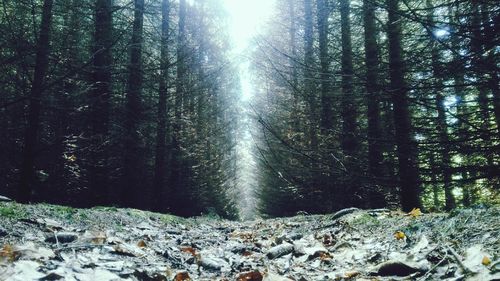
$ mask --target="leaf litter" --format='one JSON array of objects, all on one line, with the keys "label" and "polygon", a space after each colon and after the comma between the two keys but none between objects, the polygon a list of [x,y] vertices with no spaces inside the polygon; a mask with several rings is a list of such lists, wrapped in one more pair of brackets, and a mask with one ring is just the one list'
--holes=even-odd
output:
[{"label": "leaf litter", "polygon": [[22,205],[11,202],[2,202],[0,207],[22,209],[21,216],[0,217],[0,280],[224,280],[270,281],[351,280],[500,280],[500,224],[499,220],[500,208],[467,209],[455,211],[449,214],[441,213],[427,214],[416,208],[409,213],[382,209],[376,210],[345,209],[331,215],[300,215],[293,217],[238,222],[205,217],[186,219],[137,210],[109,208],[77,209],[47,205]]}]

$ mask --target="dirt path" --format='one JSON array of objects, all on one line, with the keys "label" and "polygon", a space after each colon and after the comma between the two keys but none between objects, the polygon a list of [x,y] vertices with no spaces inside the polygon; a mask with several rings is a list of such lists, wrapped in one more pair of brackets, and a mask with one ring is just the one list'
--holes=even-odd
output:
[{"label": "dirt path", "polygon": [[99,208],[83,210],[47,205],[27,206],[3,201],[0,205],[0,272],[0,280],[270,280],[500,280],[499,252],[500,222],[500,210],[496,208],[460,211],[453,214],[404,214],[400,212],[384,210],[348,210],[338,214],[321,216],[302,215],[291,218],[235,222],[206,217],[187,219],[129,209]]}]

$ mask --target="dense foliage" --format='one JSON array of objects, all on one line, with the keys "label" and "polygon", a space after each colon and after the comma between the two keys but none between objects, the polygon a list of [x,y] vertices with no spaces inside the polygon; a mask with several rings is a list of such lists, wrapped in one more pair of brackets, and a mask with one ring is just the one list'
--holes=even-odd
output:
[{"label": "dense foliage", "polygon": [[269,215],[290,215],[302,210],[313,213],[323,213],[349,206],[380,207],[397,204],[406,210],[423,206],[434,209],[449,209],[485,202],[498,202],[499,170],[500,112],[499,74],[500,12],[497,1],[485,0],[462,1],[456,0],[401,1],[397,0],[374,1],[322,0],[278,1],[270,29],[256,40],[258,47],[254,54],[254,69],[260,75],[254,80],[259,89],[256,111],[259,144],[255,152],[259,160],[262,204],[261,211]]},{"label": "dense foliage", "polygon": [[235,185],[234,121],[236,112],[235,103],[239,83],[227,55],[230,48],[226,30],[226,16],[219,0],[194,1],[110,0],[38,0],[34,1],[3,1],[0,7],[0,83],[2,90],[0,98],[0,193],[24,202],[45,201],[78,206],[113,205],[153,209],[187,216],[210,212],[234,218],[237,214],[227,194]]}]

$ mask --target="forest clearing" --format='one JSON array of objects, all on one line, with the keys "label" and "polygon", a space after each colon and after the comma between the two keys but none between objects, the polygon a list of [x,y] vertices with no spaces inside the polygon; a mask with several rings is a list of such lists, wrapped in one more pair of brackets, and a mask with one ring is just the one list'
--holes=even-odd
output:
[{"label": "forest clearing", "polygon": [[229,221],[213,216],[204,216],[188,219],[132,209],[120,209],[105,207],[89,209],[75,209],[47,204],[31,205],[1,202],[0,207],[0,218],[3,222],[0,231],[0,280],[11,281],[50,280],[165,280],[184,281],[188,280],[287,281],[340,280],[467,280],[485,281],[500,279],[500,208],[482,208],[457,210],[449,214],[441,213],[423,214],[418,210],[406,213],[384,209],[365,210],[347,209],[328,215],[298,215],[293,217],[248,221]]}]

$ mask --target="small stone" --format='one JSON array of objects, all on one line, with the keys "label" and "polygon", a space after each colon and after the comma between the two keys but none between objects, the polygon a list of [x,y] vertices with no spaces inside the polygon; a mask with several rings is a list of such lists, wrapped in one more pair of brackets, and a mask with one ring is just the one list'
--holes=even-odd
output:
[{"label": "small stone", "polygon": [[200,262],[200,264],[204,269],[209,270],[220,271],[223,267],[228,266],[227,262],[219,258],[201,257]]},{"label": "small stone", "polygon": [[285,243],[274,247],[270,249],[266,255],[269,259],[274,259],[288,254],[292,252],[293,252],[294,248],[293,244]]}]

